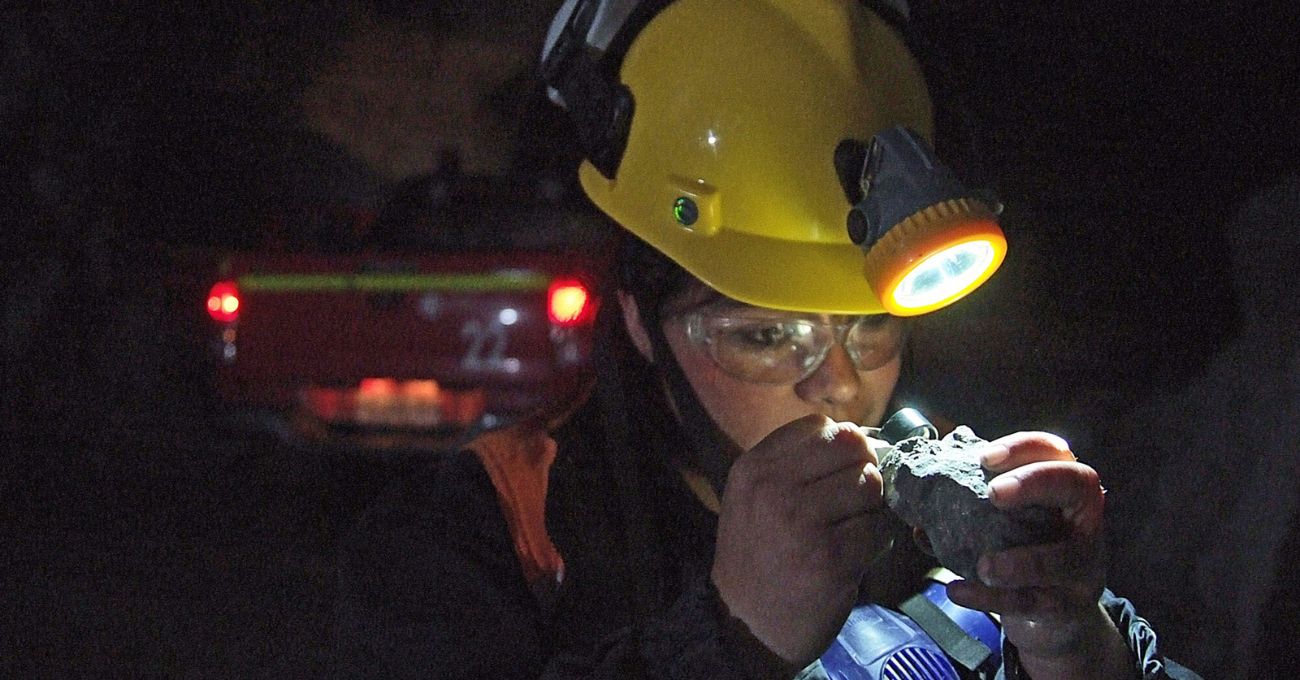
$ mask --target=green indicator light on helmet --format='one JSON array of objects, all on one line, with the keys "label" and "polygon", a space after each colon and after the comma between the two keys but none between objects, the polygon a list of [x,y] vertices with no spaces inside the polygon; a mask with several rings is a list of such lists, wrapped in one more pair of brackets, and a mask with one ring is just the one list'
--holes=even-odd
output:
[{"label": "green indicator light on helmet", "polygon": [[695,201],[688,197],[683,196],[677,198],[674,203],[673,210],[674,217],[678,223],[684,226],[691,226],[698,220],[699,214],[699,210]]}]

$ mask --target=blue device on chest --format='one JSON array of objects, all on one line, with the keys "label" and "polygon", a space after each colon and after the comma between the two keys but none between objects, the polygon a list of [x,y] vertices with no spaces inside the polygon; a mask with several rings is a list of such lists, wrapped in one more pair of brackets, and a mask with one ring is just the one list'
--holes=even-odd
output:
[{"label": "blue device on chest", "polygon": [[959,680],[960,676],[953,660],[972,671],[991,671],[1000,664],[1000,628],[988,614],[959,606],[949,600],[943,583],[934,580],[922,593],[905,602],[901,608],[910,613],[911,617],[876,604],[862,604],[853,610],[835,641],[819,660],[829,680]]}]

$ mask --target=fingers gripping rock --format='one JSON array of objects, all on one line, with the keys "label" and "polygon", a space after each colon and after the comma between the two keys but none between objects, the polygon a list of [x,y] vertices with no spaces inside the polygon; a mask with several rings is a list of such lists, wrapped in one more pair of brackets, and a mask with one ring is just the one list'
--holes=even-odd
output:
[{"label": "fingers gripping rock", "polygon": [[910,436],[880,453],[880,469],[884,482],[886,504],[905,522],[924,531],[940,564],[965,578],[976,579],[976,563],[980,555],[1013,547],[1055,541],[1063,536],[1064,524],[1057,511],[1045,507],[1031,506],[1009,510],[997,509],[990,500],[988,482],[993,475],[980,466],[978,447],[985,442],[965,426],[960,426],[941,440]]}]

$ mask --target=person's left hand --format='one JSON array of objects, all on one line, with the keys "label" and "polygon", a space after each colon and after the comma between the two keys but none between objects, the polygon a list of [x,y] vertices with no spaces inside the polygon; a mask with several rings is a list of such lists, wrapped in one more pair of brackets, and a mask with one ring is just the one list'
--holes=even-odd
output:
[{"label": "person's left hand", "polygon": [[1098,602],[1105,584],[1102,526],[1104,492],[1093,468],[1078,462],[1063,439],[1045,432],[1020,432],[991,442],[981,455],[982,465],[998,475],[990,481],[990,498],[995,506],[1005,509],[1034,505],[1057,509],[1066,525],[1065,534],[1060,542],[1013,548],[981,556],[977,567],[980,583],[959,580],[948,585],[951,600],[966,607],[999,613],[1006,637],[1019,649],[1022,664],[1033,678],[1124,677],[1131,673],[1126,643]]}]

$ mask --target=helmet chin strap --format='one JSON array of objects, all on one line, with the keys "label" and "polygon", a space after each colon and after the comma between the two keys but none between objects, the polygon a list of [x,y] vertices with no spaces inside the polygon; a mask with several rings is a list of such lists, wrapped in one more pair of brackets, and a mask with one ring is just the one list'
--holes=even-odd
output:
[{"label": "helmet chin strap", "polygon": [[737,446],[729,440],[699,400],[674,354],[665,336],[657,302],[634,294],[652,349],[652,367],[663,382],[682,429],[688,450],[683,452],[683,462],[704,474],[720,500],[732,460],[730,453]]}]

